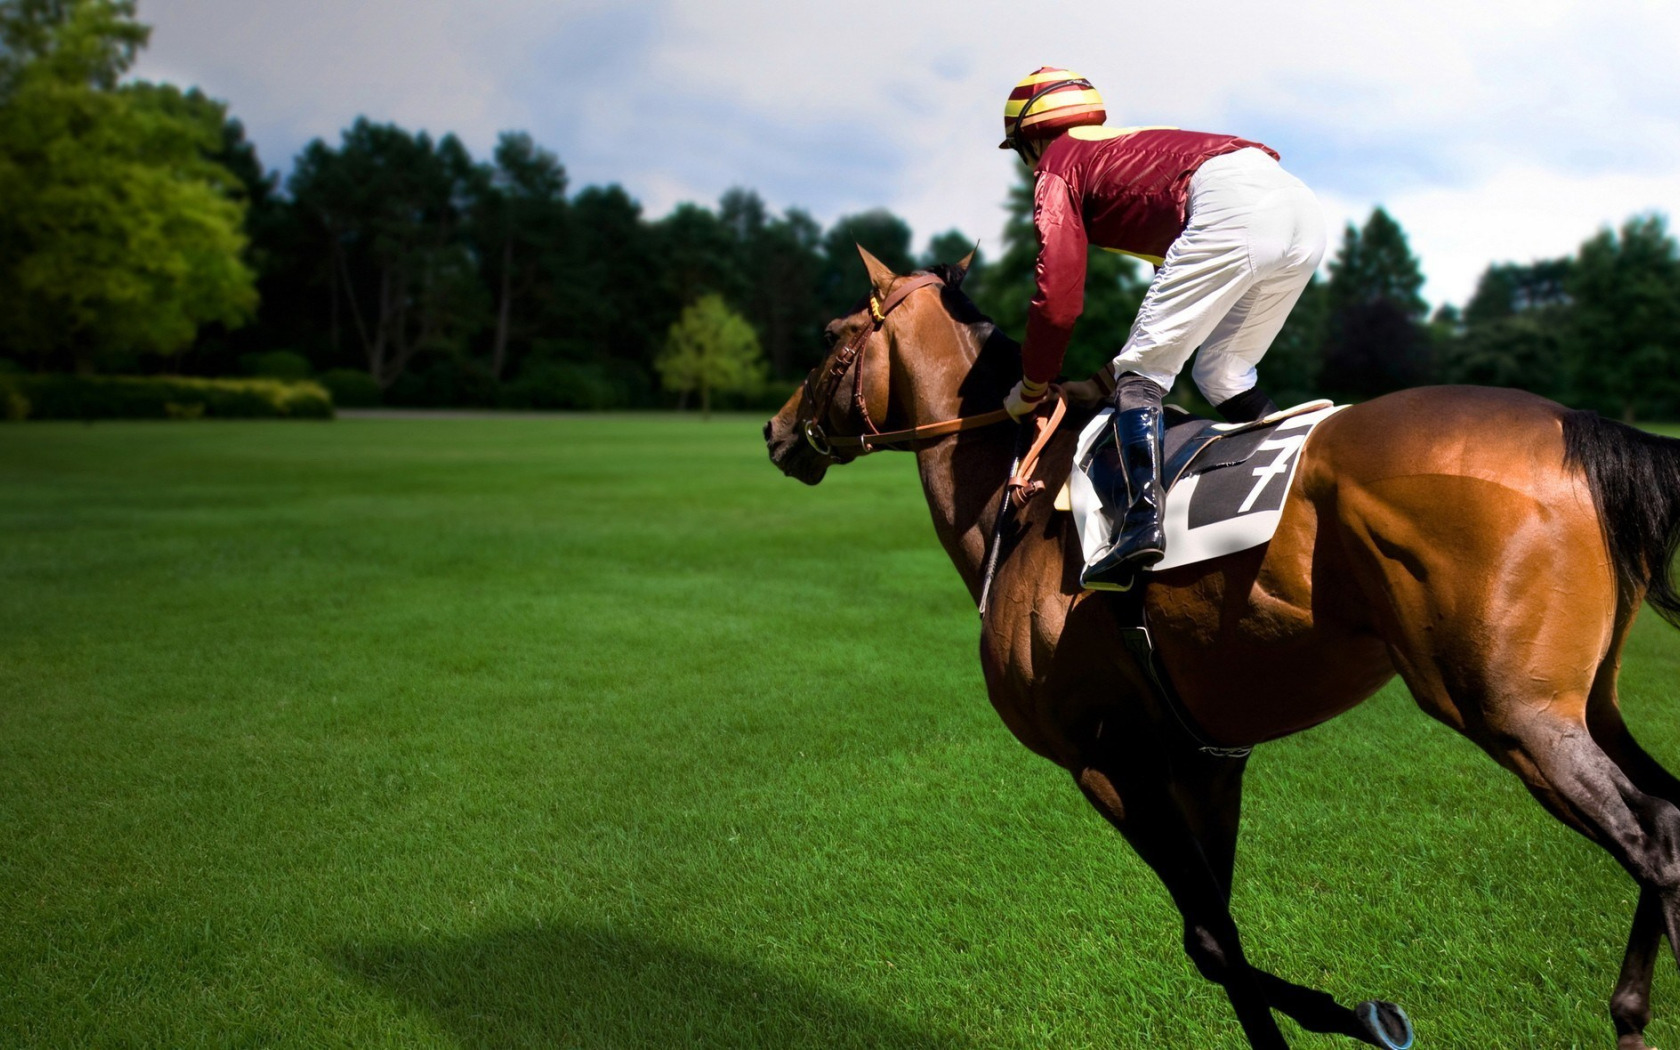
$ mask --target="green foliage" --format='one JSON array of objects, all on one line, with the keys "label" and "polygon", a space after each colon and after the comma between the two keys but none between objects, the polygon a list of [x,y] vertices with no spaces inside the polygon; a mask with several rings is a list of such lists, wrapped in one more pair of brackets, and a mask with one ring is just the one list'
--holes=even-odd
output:
[{"label": "green foliage", "polygon": [[288,182],[295,215],[309,223],[313,254],[348,322],[333,325],[334,342],[354,337],[369,373],[383,389],[390,387],[422,351],[465,352],[468,340],[482,327],[489,312],[488,297],[464,233],[470,201],[483,192],[488,177],[453,134],[434,142],[430,136],[361,118],[344,133],[341,146],[334,151],[318,139],[305,147]]},{"label": "green foliage", "polygon": [[1330,264],[1329,305],[1333,313],[1354,305],[1387,302],[1412,320],[1421,320],[1428,307],[1419,293],[1425,280],[1419,262],[1411,253],[1403,229],[1382,207],[1376,207],[1361,230],[1350,224],[1345,228],[1342,244],[1334,260]]},{"label": "green foliage", "polygon": [[931,237],[928,248],[921,258],[919,268],[925,269],[940,264],[956,264],[973,252],[973,259],[968,272],[968,280],[977,281],[981,279],[986,267],[986,256],[980,249],[976,241],[957,229],[952,229]]},{"label": "green foliage", "polygon": [[46,365],[72,365],[84,373],[99,367],[132,367],[139,355],[175,353],[191,342],[200,326],[213,321],[235,326],[251,314],[256,302],[251,271],[241,262],[243,205],[231,192],[233,178],[209,157],[222,145],[223,107],[199,94],[146,83],[112,86],[146,32],[130,21],[133,5],[92,0],[67,0],[61,3],[30,3],[3,8],[9,64],[0,116],[0,241],[0,338],[13,354]]},{"label": "green foliage", "polygon": [[499,392],[497,403],[500,407],[518,409],[598,411],[636,405],[648,383],[648,377],[636,366],[627,362],[604,361],[578,362],[539,357],[526,362],[515,380]]},{"label": "green foliage", "polygon": [[1463,311],[1463,321],[1468,325],[1479,325],[1534,312],[1568,305],[1567,287],[1575,260],[1567,257],[1526,264],[1504,263],[1490,265],[1480,278],[1474,295]]},{"label": "green foliage", "polygon": [[1462,334],[1439,341],[1437,353],[1438,375],[1442,382],[1519,388],[1548,393],[1557,391],[1565,369],[1564,335],[1555,320],[1536,315],[1513,315],[1469,326]]},{"label": "green foliage", "polygon": [[1605,229],[1583,245],[1565,283],[1572,304],[1569,340],[1573,367],[1572,386],[1582,403],[1621,418],[1680,417],[1680,251],[1660,216],[1650,215],[1629,219],[1618,233]]},{"label": "green foliage", "polygon": [[1339,251],[1329,267],[1331,277],[1326,290],[1325,340],[1318,380],[1336,398],[1364,398],[1428,382],[1432,371],[1431,343],[1420,323],[1428,307],[1419,293],[1425,279],[1398,223],[1381,208],[1374,209],[1362,230],[1348,224]]},{"label": "green foliage", "polygon": [[487,286],[495,289],[496,317],[488,370],[492,380],[500,380],[515,354],[514,339],[528,340],[535,327],[528,303],[542,282],[545,261],[566,242],[569,215],[564,194],[567,183],[566,171],[553,154],[538,147],[527,133],[503,133],[494,151],[494,167],[488,184],[481,186],[478,200],[473,204],[473,229]]},{"label": "green foliage", "polygon": [[188,377],[83,376],[67,374],[0,375],[0,400],[5,401],[7,419],[60,420],[211,418],[272,418],[331,419],[334,404],[328,391],[315,382],[289,382],[272,379],[207,379]]},{"label": "green foliage", "polygon": [[910,273],[916,268],[912,248],[912,233],[907,223],[883,209],[874,209],[867,212],[841,217],[822,239],[822,266],[818,281],[818,298],[824,314],[830,318],[850,312],[869,291],[868,276],[857,250],[861,245],[895,273]]},{"label": "green foliage", "polygon": [[765,369],[758,338],[747,321],[729,309],[720,295],[705,295],[687,308],[669,330],[665,350],[655,362],[665,389],[685,395],[699,391],[703,414],[710,416],[712,392],[753,393],[765,384]]},{"label": "green foliage", "polygon": [[257,377],[287,380],[303,380],[312,377],[313,370],[307,358],[293,351],[277,350],[243,355],[241,359],[241,364],[246,374]]},{"label": "green foliage", "polygon": [[1617,231],[1606,229],[1584,243],[1575,257],[1489,265],[1461,319],[1446,317],[1437,322],[1438,377],[1445,381],[1518,387],[1623,419],[1680,418],[1680,252],[1659,216],[1632,217]]},{"label": "green foliage", "polygon": [[335,406],[345,408],[375,407],[381,404],[382,393],[377,383],[365,371],[341,368],[328,370],[319,377],[319,383],[329,391]]},{"label": "green foliage", "polygon": [[0,100],[8,100],[27,76],[39,75],[62,84],[85,86],[106,91],[114,90],[121,75],[131,66],[138,51],[146,45],[151,29],[136,22],[135,0],[0,0]]}]

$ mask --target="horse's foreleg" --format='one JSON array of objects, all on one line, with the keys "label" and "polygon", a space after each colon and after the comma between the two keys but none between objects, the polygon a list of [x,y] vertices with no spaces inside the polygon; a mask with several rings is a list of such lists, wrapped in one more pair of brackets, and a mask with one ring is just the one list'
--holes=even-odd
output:
[{"label": "horse's foreleg", "polygon": [[1201,975],[1223,987],[1251,1047],[1257,1050],[1287,1050],[1287,1044],[1276,1022],[1256,974],[1244,957],[1234,920],[1228,910],[1225,888],[1189,827],[1186,815],[1173,799],[1163,770],[1156,768],[1141,776],[1138,768],[1115,762],[1105,762],[1074,771],[1077,783],[1091,804],[1121,832],[1135,851],[1159,876],[1185,920],[1185,949]]},{"label": "horse's foreleg", "polygon": [[[1215,757],[1193,752],[1175,762],[1171,793],[1185,812],[1190,827],[1223,890],[1227,908],[1231,894],[1240,817],[1242,781],[1247,759]],[[1381,1024],[1393,1037],[1387,1044],[1402,1043],[1410,1022],[1399,1021],[1391,1004],[1374,1002],[1364,1005],[1373,1016],[1370,1022],[1362,1021],[1354,1009],[1341,1005],[1328,992],[1300,985],[1255,967],[1253,973],[1271,1007],[1288,1015],[1306,1030],[1319,1033],[1342,1034],[1380,1047],[1386,1044],[1372,1035],[1370,1024]],[[1187,942],[1193,934],[1186,923]]]}]

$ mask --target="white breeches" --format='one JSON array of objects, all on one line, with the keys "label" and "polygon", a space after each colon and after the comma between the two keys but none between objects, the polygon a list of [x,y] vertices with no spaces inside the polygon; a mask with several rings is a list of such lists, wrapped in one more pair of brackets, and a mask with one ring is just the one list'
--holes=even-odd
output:
[{"label": "white breeches", "polygon": [[1195,383],[1211,404],[1217,405],[1256,386],[1256,364],[1268,349],[1319,264],[1325,249],[1325,221],[1313,192],[1264,152],[1250,148],[1209,159],[1193,174],[1189,188],[1189,222],[1183,233],[1172,243],[1145,296],[1123,350],[1112,362],[1113,373],[1136,372],[1168,390],[1192,353],[1201,347],[1192,373]]}]

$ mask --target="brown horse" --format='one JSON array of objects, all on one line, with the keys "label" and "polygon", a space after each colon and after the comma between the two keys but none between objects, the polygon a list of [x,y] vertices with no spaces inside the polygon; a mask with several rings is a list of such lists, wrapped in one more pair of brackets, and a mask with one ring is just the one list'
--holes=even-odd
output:
[{"label": "brown horse", "polygon": [[[1618,712],[1618,656],[1642,599],[1674,621],[1680,602],[1667,570],[1680,537],[1680,445],[1524,393],[1471,387],[1397,393],[1346,409],[1322,423],[1304,448],[1277,533],[1268,545],[1150,576],[1143,601],[1168,673],[1203,736],[1228,747],[1250,746],[1316,725],[1362,702],[1398,672],[1425,712],[1464,734],[1519,777],[1552,814],[1608,850],[1642,889],[1610,1010],[1622,1050],[1644,1049],[1652,970],[1663,937],[1680,947],[1680,784],[1635,743]],[[1200,973],[1223,987],[1253,1048],[1285,1048],[1273,1009],[1313,1031],[1340,1033],[1382,1048],[1410,1046],[1411,1026],[1396,1006],[1372,1000],[1351,1008],[1248,963],[1229,906],[1244,759],[1207,753],[1165,709],[1124,647],[1112,597],[1079,590],[1079,548],[1069,516],[1040,497],[1010,523],[981,633],[980,655],[991,703],[1022,744],[1069,770],[1084,795],[1159,875],[1184,918],[1184,947]],[[864,252],[873,299],[827,327],[834,351],[764,429],[773,463],[808,485],[863,451],[854,436],[994,410],[1020,371],[1019,351],[958,290],[967,265],[936,268],[937,281],[899,277]],[[976,599],[1017,428],[996,425],[914,440],[920,476],[940,540]],[[1065,427],[1048,448],[1040,474],[1052,493],[1067,476],[1076,427]],[[1096,391],[1069,388],[1088,418]]]}]

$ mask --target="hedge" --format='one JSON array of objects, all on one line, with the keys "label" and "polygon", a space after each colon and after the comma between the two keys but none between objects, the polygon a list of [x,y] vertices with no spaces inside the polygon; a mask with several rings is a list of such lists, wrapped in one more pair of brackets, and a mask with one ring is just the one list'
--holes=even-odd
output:
[{"label": "hedge", "polygon": [[335,406],[344,408],[363,407],[378,407],[382,401],[382,390],[366,370],[342,369],[332,369],[321,375],[318,380],[330,393]]},{"label": "hedge", "polygon": [[27,419],[46,420],[242,418],[293,418],[330,419],[334,415],[332,398],[326,389],[314,382],[291,382],[272,379],[207,379],[171,376],[155,377],[89,376],[59,374],[0,375],[0,418],[14,421]]}]

